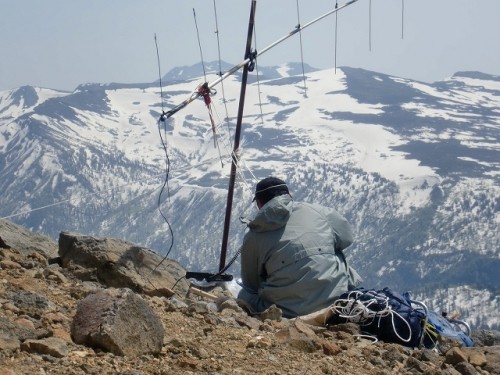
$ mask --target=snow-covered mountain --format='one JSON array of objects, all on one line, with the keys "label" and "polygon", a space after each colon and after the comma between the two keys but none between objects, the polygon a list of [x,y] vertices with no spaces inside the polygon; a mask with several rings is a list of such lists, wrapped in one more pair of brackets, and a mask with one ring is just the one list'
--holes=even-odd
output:
[{"label": "snow-covered mountain", "polygon": [[[295,199],[321,203],[335,207],[352,222],[358,239],[346,254],[364,278],[367,288],[389,286],[397,290],[408,290],[437,310],[457,310],[476,327],[500,328],[500,235],[500,77],[474,72],[461,72],[443,81],[429,84],[358,69],[315,70],[307,66],[305,86],[301,68],[298,64],[269,68],[259,67],[259,75],[252,72],[246,95],[238,175],[233,208],[228,259],[237,251],[245,229],[238,217],[253,215],[252,192],[255,182],[272,174],[287,179]],[[210,103],[218,133],[215,146],[207,107],[199,98],[166,121],[159,121],[161,113],[183,102],[204,80],[201,66],[176,68],[163,77],[162,99],[158,84],[86,84],[71,93],[27,86],[0,94],[0,216],[56,238],[61,230],[127,239],[179,260],[189,271],[214,271],[218,269],[233,140],[240,88],[239,74],[227,78]],[[219,69],[207,69],[208,82],[216,80]],[[239,268],[237,261],[229,271],[238,276]]]}]

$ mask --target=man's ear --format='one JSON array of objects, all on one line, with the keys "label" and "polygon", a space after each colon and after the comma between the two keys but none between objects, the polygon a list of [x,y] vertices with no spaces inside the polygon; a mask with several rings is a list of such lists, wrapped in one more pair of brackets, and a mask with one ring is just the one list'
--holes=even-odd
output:
[{"label": "man's ear", "polygon": [[262,200],[256,199],[257,207],[260,209],[263,205],[261,201]]}]

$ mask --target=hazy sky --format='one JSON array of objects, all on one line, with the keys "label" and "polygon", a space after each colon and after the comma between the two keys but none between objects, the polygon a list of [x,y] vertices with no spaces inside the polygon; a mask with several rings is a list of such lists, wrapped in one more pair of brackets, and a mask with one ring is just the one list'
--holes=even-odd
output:
[{"label": "hazy sky", "polygon": [[[195,64],[201,60],[193,12],[194,7],[205,61],[218,60],[214,0],[0,0],[0,91],[26,85],[72,91],[80,83],[133,83],[150,82],[159,79],[154,34],[158,37],[162,76],[174,67]],[[458,71],[473,70],[500,75],[500,0],[371,0],[371,17],[369,17],[370,0],[359,0],[338,13],[338,35],[337,66],[357,67],[427,82],[442,80]],[[334,8],[336,0],[257,0],[256,15],[256,49],[262,49],[294,29],[298,22],[305,24]],[[216,0],[221,59],[235,65],[243,60],[251,0]],[[318,68],[334,67],[335,14],[305,29],[302,33],[304,62]],[[258,63],[264,67],[302,59],[298,34],[259,57]],[[346,0],[338,0],[340,6]]]}]

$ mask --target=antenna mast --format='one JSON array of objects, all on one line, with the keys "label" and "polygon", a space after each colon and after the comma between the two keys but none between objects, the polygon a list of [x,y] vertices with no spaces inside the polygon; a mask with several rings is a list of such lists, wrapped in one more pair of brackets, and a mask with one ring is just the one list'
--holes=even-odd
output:
[{"label": "antenna mast", "polygon": [[223,238],[221,248],[219,271],[223,270],[225,266],[231,215],[237,166],[238,160],[238,153],[240,141],[243,114],[248,72],[253,70],[254,65],[253,60],[256,54],[252,55],[251,46],[253,34],[255,17],[256,0],[252,0],[248,29],[247,40],[245,52],[245,61],[249,59],[249,63],[244,65],[241,86],[239,104],[235,134],[235,138],[233,147],[231,168],[229,185],[227,198],[226,211],[224,225]]}]

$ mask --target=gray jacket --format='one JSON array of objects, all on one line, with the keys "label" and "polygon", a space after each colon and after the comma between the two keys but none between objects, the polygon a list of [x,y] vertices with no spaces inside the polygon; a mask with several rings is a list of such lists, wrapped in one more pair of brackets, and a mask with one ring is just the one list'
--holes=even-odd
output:
[{"label": "gray jacket", "polygon": [[281,308],[285,317],[293,317],[310,313],[331,305],[339,295],[353,288],[361,283],[361,278],[347,263],[342,251],[353,242],[352,230],[347,221],[335,210],[318,205],[294,202],[289,195],[282,195],[274,198],[261,208],[254,219],[248,224],[249,230],[244,238],[241,255],[241,274],[243,287],[238,296],[249,303],[255,311],[260,312],[275,304]]}]

